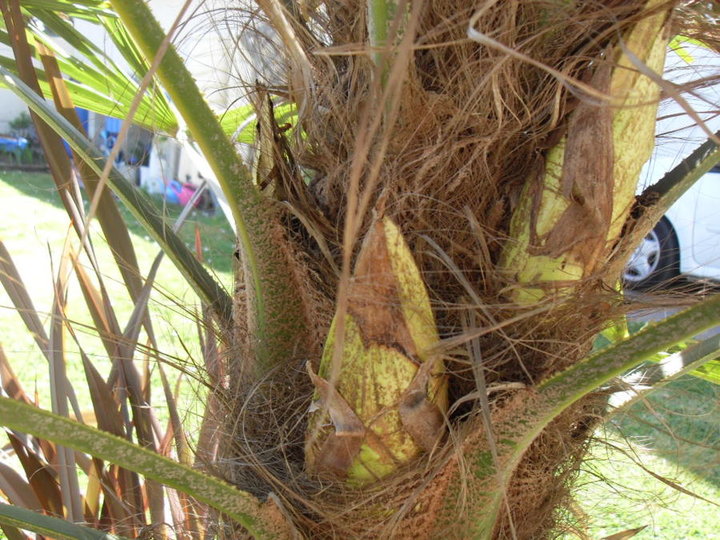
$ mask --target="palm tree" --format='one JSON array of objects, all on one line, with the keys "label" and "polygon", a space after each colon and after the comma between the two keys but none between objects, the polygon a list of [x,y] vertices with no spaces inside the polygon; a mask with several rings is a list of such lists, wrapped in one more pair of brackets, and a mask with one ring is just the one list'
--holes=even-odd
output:
[{"label": "palm tree", "polygon": [[[656,107],[661,91],[674,92],[660,77],[669,40],[676,32],[699,33],[699,4],[670,1],[590,2],[543,1],[462,3],[441,1],[287,2],[260,0],[247,17],[264,20],[272,30],[271,43],[282,50],[283,80],[252,84],[257,131],[254,165],[245,165],[229,137],[248,110],[240,107],[220,122],[205,102],[185,67],[142,0],[110,0],[119,20],[105,16],[97,2],[56,3],[102,21],[126,47],[137,46],[134,68],[158,77],[197,147],[211,166],[237,232],[240,262],[233,299],[225,294],[115,172],[101,171],[88,144],[28,89],[33,77],[22,18],[31,15],[72,37],[68,26],[42,3],[1,0],[17,64],[3,73],[34,110],[41,138],[57,131],[70,141],[88,176],[108,181],[158,239],[211,311],[226,352],[221,372],[207,373],[214,388],[207,419],[224,433],[215,452],[199,449],[205,468],[238,488],[203,477],[212,486],[199,490],[152,473],[150,461],[142,466],[61,433],[72,429],[65,419],[55,431],[4,416],[20,407],[2,399],[2,424],[93,454],[177,488],[231,517],[224,535],[347,537],[543,538],[554,531],[591,433],[604,418],[612,379],[669,346],[720,322],[720,298],[709,298],[668,321],[628,338],[623,325],[623,298],[617,287],[622,268],[633,248],[686,185],[717,162],[719,152],[712,138],[692,160],[691,172],[679,168],[656,187],[656,197],[635,197],[639,171],[653,150]],[[179,126],[161,91],[139,101],[137,121],[173,133]],[[37,31],[33,34],[46,63],[35,92],[50,89],[60,105],[66,90],[51,76],[54,56]],[[594,337],[605,330],[617,343],[591,355]],[[701,347],[685,358],[690,370],[713,357]],[[128,289],[141,300],[143,284],[128,274]],[[291,118],[289,130],[279,118],[280,106]],[[138,300],[136,327],[143,323],[143,303]]]}]

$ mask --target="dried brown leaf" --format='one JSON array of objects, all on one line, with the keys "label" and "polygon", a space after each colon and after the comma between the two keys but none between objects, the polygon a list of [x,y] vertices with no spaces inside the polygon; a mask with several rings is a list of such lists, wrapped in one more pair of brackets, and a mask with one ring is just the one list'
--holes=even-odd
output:
[{"label": "dried brown leaf", "polygon": [[8,501],[11,504],[36,511],[41,511],[43,508],[39,500],[28,482],[10,466],[4,463],[0,463],[0,491]]},{"label": "dried brown leaf", "polygon": [[648,526],[646,525],[640,527],[619,532],[602,538],[602,540],[626,540],[633,537],[645,529]]},{"label": "dried brown leaf", "polygon": [[351,408],[334,387],[330,386],[327,381],[317,376],[308,361],[306,369],[314,386],[320,397],[319,402],[313,406],[326,408],[334,427],[334,432],[329,435],[315,454],[314,469],[319,474],[329,474],[339,477],[344,477],[358,453],[365,437],[366,428]]},{"label": "dried brown leaf", "polygon": [[27,446],[13,434],[7,433],[16,456],[19,460],[31,487],[43,509],[52,515],[59,516],[64,516],[63,505],[57,478],[57,472],[53,469],[46,462],[36,455],[33,449]]}]

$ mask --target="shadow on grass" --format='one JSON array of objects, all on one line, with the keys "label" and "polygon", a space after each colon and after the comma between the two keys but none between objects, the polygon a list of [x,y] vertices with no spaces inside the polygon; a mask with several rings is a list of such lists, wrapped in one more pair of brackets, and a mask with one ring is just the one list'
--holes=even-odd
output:
[{"label": "shadow on grass", "polygon": [[[203,260],[213,273],[232,273],[232,255],[234,248],[234,234],[222,213],[218,211],[211,216],[199,211],[191,214],[180,232],[181,237],[194,253],[195,226],[198,226],[203,249]],[[0,170],[0,181],[16,189],[25,195],[50,204],[59,208],[64,208],[50,176],[46,173]],[[163,215],[172,224],[183,209],[176,205],[164,205],[161,198],[153,197],[159,215]],[[149,238],[145,230],[122,204],[119,204],[120,210],[131,234]]]},{"label": "shadow on grass", "polygon": [[635,443],[707,480],[720,488],[720,388],[707,381],[689,375],[685,375],[650,394],[645,401],[637,403],[627,411],[616,416],[612,422],[613,426],[626,437]]},{"label": "shadow on grass", "polygon": [[[649,449],[655,454],[693,473],[720,488],[720,387],[708,381],[689,375],[685,375],[654,391],[643,401],[637,403],[612,419],[612,425],[623,435],[641,447]],[[679,276],[649,292],[630,292],[628,297],[641,308],[630,315],[630,324],[659,321],[688,306],[695,299],[720,292],[720,283],[709,280],[697,280]],[[719,328],[702,333],[701,338],[719,332]]]}]

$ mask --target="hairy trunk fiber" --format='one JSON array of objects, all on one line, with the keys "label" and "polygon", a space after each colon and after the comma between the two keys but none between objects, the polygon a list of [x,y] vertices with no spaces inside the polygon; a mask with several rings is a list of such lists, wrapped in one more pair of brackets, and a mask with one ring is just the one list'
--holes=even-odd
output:
[{"label": "hairy trunk fiber", "polygon": [[[300,360],[262,381],[245,381],[242,392],[264,397],[244,400],[238,410],[247,422],[247,410],[260,411],[252,433],[235,447],[242,459],[252,458],[258,493],[274,492],[299,530],[310,536],[372,537],[541,538],[553,530],[589,437],[603,409],[602,398],[593,394],[554,414],[540,383],[587,357],[594,337],[617,312],[615,287],[622,265],[638,173],[652,150],[658,88],[642,71],[662,72],[672,2],[479,2],[370,2],[325,2],[322,11],[308,4],[297,10],[282,10],[278,1],[258,1],[287,51],[289,97],[299,106],[294,140],[273,127],[268,144],[276,160],[259,181],[287,206],[287,238],[313,296],[314,332],[328,340],[323,358],[308,358],[308,377]],[[419,268],[432,304],[431,330],[411,329],[397,276],[414,274]],[[370,266],[363,240],[396,223],[413,259],[400,273],[375,253]],[[418,397],[426,445],[403,416],[411,395]],[[319,411],[311,418],[306,443],[302,439],[313,379]],[[443,381],[447,377],[450,408],[445,413]],[[300,168],[311,176],[308,188],[301,179]],[[435,335],[420,348],[418,335]],[[537,433],[527,426],[541,421]],[[268,418],[277,432],[268,434]]]}]

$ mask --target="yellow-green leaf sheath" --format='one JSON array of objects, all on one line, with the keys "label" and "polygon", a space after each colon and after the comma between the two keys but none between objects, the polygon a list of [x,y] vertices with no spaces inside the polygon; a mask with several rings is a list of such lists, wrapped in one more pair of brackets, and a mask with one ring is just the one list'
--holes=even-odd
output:
[{"label": "yellow-green leaf sheath", "polygon": [[[638,59],[655,72],[662,73],[667,39],[662,30],[667,17],[666,11],[660,9],[656,14],[642,19],[623,37],[625,50],[618,45],[612,53],[613,65],[598,64],[592,82],[596,89],[611,96],[607,104],[594,104],[587,100],[581,101],[570,117],[566,137],[546,154],[546,169],[540,182],[528,181],[511,221],[511,235],[514,241],[508,242],[501,263],[511,281],[519,284],[509,294],[516,303],[532,303],[545,297],[574,287],[577,282],[594,274],[612,250],[620,235],[634,199],[636,185],[640,170],[650,156],[654,143],[654,124],[660,88],[634,64]],[[652,9],[660,0],[650,0],[646,6]],[[624,51],[631,51],[637,59],[632,59]]]},{"label": "yellow-green leaf sheath", "polygon": [[[306,458],[309,469],[318,474],[345,476],[351,484],[362,485],[386,476],[431,447],[443,433],[443,414],[447,408],[446,383],[441,360],[430,356],[427,351],[439,340],[427,292],[417,267],[399,229],[387,218],[371,227],[361,250],[349,290],[340,372],[335,388],[337,394],[330,399],[327,390],[316,382],[318,405],[309,422]],[[325,345],[319,371],[320,378],[328,377],[336,344],[337,314]]]},{"label": "yellow-green leaf sheath", "polygon": [[[613,212],[611,226],[607,236],[609,249],[617,241],[635,198],[636,186],[642,167],[651,156],[655,143],[655,121],[657,113],[657,104],[661,89],[654,81],[639,72],[638,67],[633,65],[627,55],[619,53],[618,66],[614,71],[611,87],[611,95],[621,97],[624,106],[617,110],[613,119],[614,173],[615,184]],[[627,37],[625,47],[634,52],[637,57],[643,60],[648,68],[658,74],[663,74],[668,39],[662,30],[666,14],[660,12],[654,16],[641,20]],[[661,1],[655,0],[648,7],[662,3]]]}]

